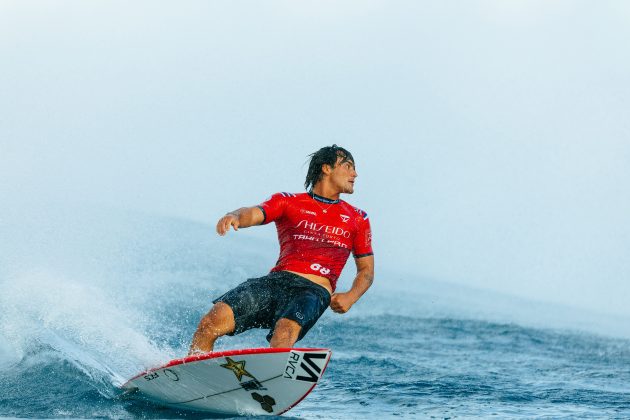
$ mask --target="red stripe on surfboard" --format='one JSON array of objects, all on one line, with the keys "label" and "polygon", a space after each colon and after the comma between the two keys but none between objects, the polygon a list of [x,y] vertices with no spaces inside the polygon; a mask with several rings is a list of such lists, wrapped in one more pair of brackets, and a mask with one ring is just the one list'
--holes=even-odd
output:
[{"label": "red stripe on surfboard", "polygon": [[270,353],[287,353],[292,350],[301,351],[329,351],[329,349],[321,348],[255,348],[253,349],[242,349],[213,352],[197,355],[188,356],[183,358],[173,360],[164,365],[144,371],[128,380],[126,383],[121,386],[123,388],[130,382],[149,373],[162,369],[187,363],[223,357],[238,355],[265,354]]}]

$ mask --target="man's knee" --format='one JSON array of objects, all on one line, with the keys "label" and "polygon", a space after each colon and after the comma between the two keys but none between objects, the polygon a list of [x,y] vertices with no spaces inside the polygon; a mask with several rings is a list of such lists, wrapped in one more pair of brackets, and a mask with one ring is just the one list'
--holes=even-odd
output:
[{"label": "man's knee", "polygon": [[235,328],[235,322],[232,308],[224,302],[217,302],[205,316],[200,320],[200,328],[206,332],[217,336],[221,336],[233,332]]},{"label": "man's knee", "polygon": [[273,347],[292,347],[298,338],[302,327],[295,321],[285,318],[281,318],[275,323],[274,332],[270,344]]},{"label": "man's knee", "polygon": [[197,330],[194,335],[189,352],[189,355],[211,352],[213,350],[214,342],[220,337],[234,331],[235,325],[233,312],[230,306],[221,302],[217,302],[212,308],[200,321]]}]

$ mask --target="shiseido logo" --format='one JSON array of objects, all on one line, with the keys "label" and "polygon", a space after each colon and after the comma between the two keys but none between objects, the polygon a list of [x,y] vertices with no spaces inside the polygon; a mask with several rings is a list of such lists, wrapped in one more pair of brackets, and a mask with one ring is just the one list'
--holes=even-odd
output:
[{"label": "shiseido logo", "polygon": [[312,231],[341,236],[348,239],[351,235],[351,233],[339,227],[321,224],[313,222],[306,220],[301,220],[295,228],[303,228]]},{"label": "shiseido logo", "polygon": [[344,223],[347,223],[348,219],[349,221],[350,216],[344,215],[340,215],[341,218]]}]

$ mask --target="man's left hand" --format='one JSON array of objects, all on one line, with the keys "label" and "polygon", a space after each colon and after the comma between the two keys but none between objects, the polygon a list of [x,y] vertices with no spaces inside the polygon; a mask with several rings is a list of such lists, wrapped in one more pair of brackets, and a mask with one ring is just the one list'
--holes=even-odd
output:
[{"label": "man's left hand", "polygon": [[331,296],[330,308],[335,312],[342,314],[347,312],[356,301],[350,294],[346,292],[347,293],[336,293]]}]

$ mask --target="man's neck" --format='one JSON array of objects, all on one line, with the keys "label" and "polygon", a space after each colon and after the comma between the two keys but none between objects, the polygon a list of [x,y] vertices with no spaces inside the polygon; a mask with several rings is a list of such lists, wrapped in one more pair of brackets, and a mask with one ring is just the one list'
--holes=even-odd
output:
[{"label": "man's neck", "polygon": [[313,187],[312,192],[317,195],[328,199],[334,201],[339,200],[340,196],[340,192],[335,189],[330,187],[331,186],[322,185],[322,183],[319,183]]}]

